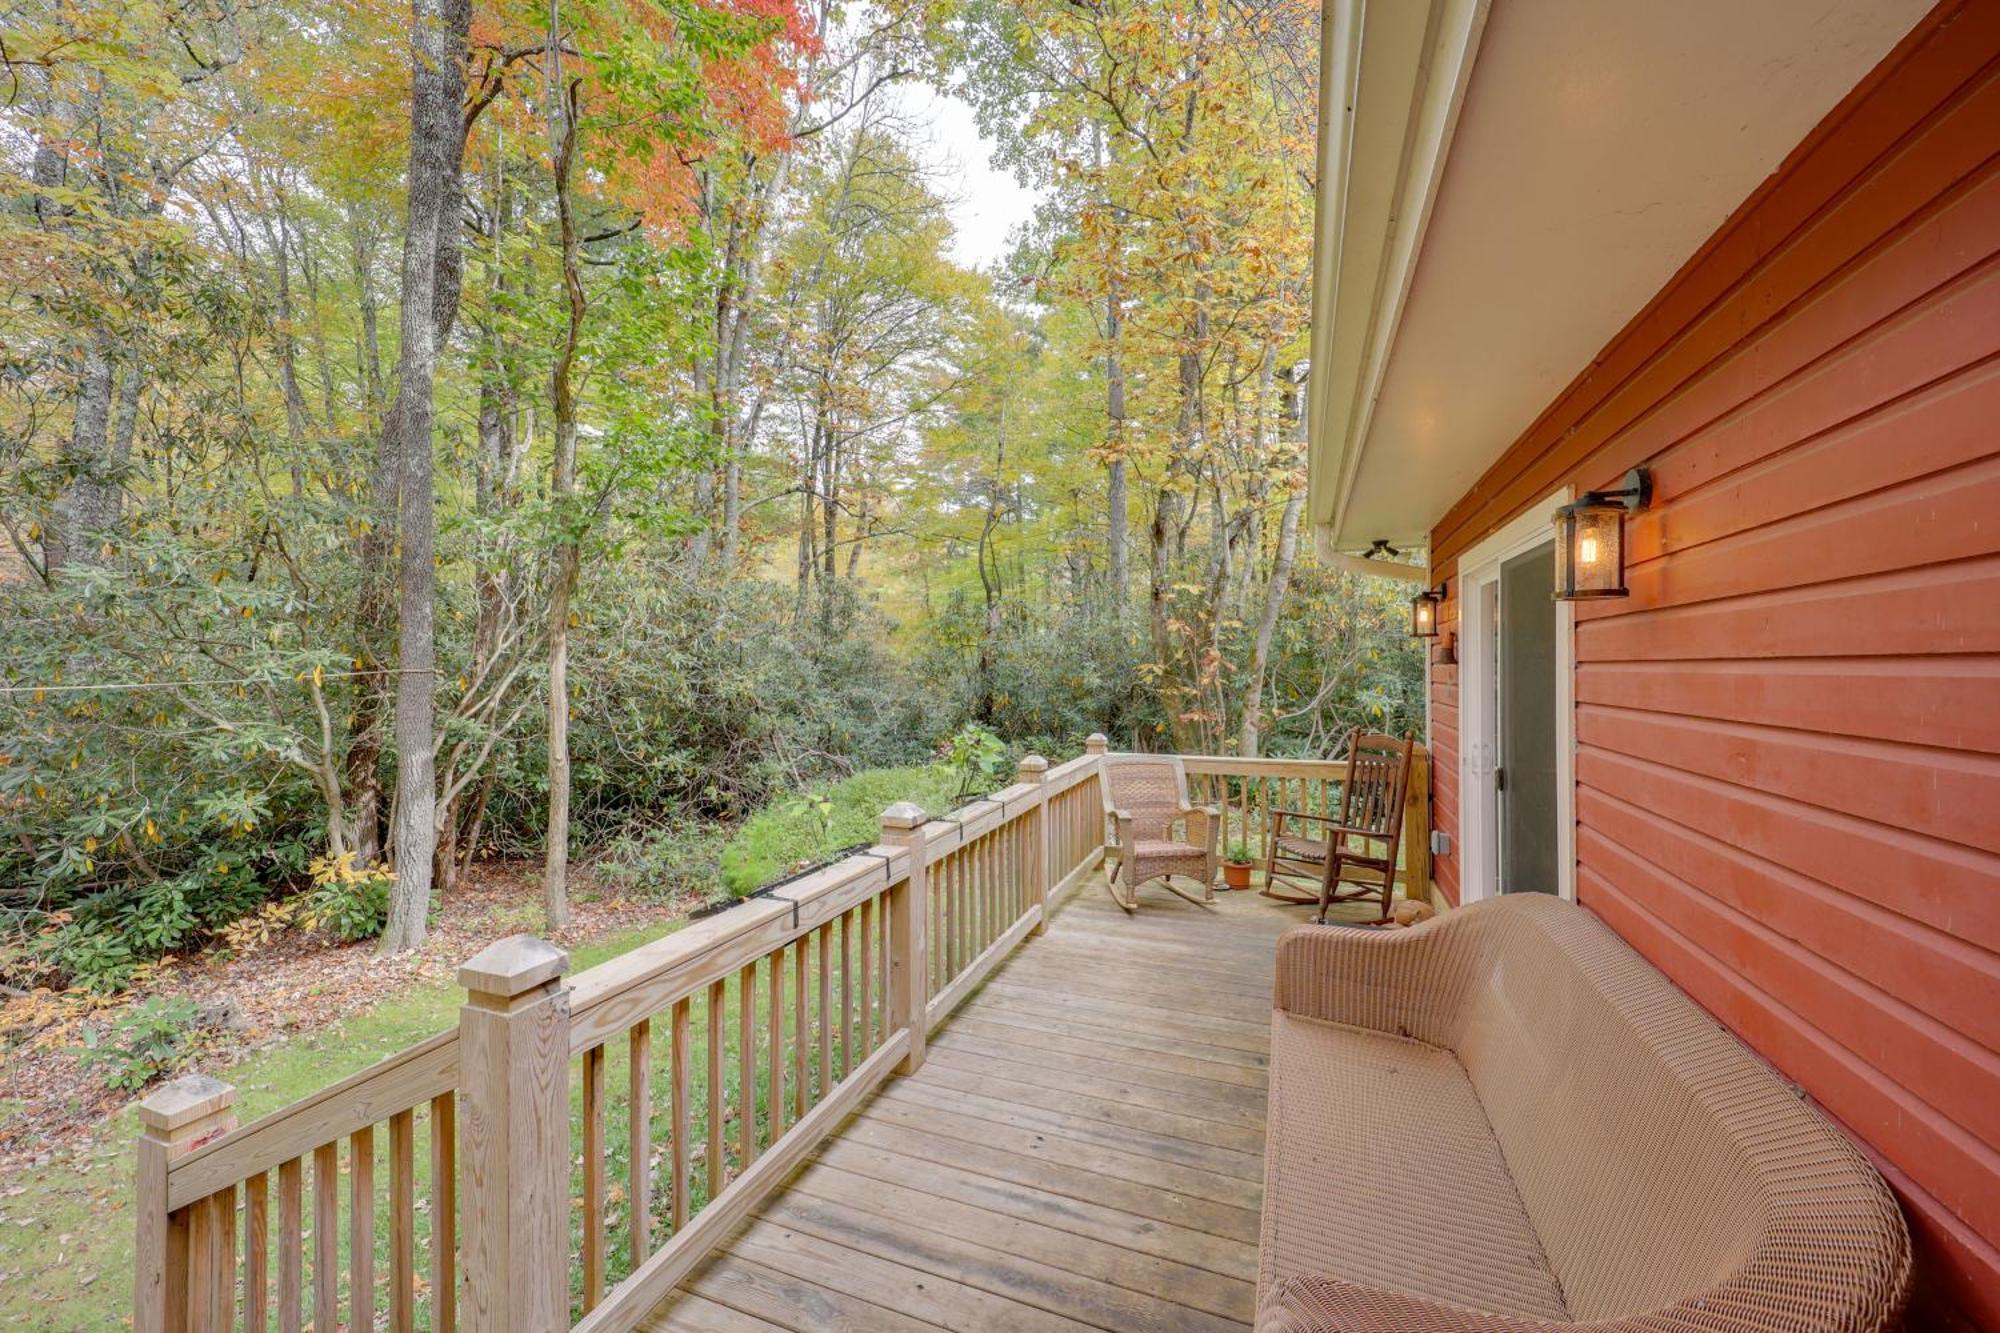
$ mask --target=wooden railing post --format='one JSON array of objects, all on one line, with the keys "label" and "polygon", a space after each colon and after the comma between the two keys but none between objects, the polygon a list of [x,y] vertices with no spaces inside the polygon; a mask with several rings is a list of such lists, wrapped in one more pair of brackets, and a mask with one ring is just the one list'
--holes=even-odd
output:
[{"label": "wooden railing post", "polygon": [[[236,1088],[204,1075],[182,1077],[154,1091],[137,1107],[142,1130],[137,1149],[133,1333],[177,1333],[190,1328],[190,1269],[197,1261],[207,1270],[215,1267],[212,1255],[191,1253],[190,1236],[192,1215],[200,1210],[205,1244],[217,1248],[235,1224],[234,1188],[170,1214],[168,1207],[170,1162],[235,1127]],[[199,1312],[191,1326],[209,1328],[220,1314],[220,1306]],[[228,1273],[229,1291],[234,1293],[234,1272]],[[220,1253],[233,1254],[233,1248],[223,1247]]]},{"label": "wooden railing post", "polygon": [[567,953],[532,936],[516,935],[489,946],[460,967],[459,981],[468,993],[460,1014],[461,1107],[459,1117],[464,1287],[463,1326],[471,1333],[558,1333],[569,1328],[568,1264],[570,991],[560,984],[569,962]]},{"label": "wooden railing post", "polygon": [[1413,752],[1402,820],[1403,860],[1403,881],[1406,898],[1428,903],[1431,877],[1430,850],[1431,812],[1430,754],[1424,747],[1418,745]]},{"label": "wooden railing post", "polygon": [[1086,738],[1084,748],[1087,755],[1102,755],[1107,752],[1108,738],[1102,733],[1093,733]]},{"label": "wooden railing post", "polygon": [[1045,757],[1030,754],[1021,760],[1017,772],[1017,781],[1036,787],[1036,802],[1029,836],[1031,849],[1028,854],[1034,879],[1029,886],[1029,895],[1039,903],[1039,917],[1031,933],[1038,936],[1046,932],[1051,906],[1049,895],[1055,879],[1050,866],[1051,844],[1048,828],[1047,794],[1045,786],[1049,764]]},{"label": "wooden railing post", "polygon": [[889,933],[890,971],[888,1003],[891,1022],[907,1030],[909,1037],[907,1053],[897,1068],[900,1073],[912,1074],[924,1064],[928,1026],[929,976],[926,925],[928,898],[925,829],[928,818],[922,808],[910,802],[899,802],[885,809],[880,817],[882,843],[909,850],[908,880],[889,894],[890,929]]}]

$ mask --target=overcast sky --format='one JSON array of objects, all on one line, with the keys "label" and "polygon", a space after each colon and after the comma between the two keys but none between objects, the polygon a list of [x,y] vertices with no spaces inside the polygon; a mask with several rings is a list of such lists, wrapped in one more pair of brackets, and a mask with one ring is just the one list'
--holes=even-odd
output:
[{"label": "overcast sky", "polygon": [[923,83],[911,81],[896,88],[900,104],[916,124],[928,127],[929,144],[923,145],[929,162],[940,172],[940,191],[953,200],[950,212],[957,231],[950,256],[962,265],[984,267],[1002,260],[1008,251],[1008,231],[1032,218],[1036,195],[1020,186],[1011,173],[990,165],[991,144],[979,134],[970,106]]}]

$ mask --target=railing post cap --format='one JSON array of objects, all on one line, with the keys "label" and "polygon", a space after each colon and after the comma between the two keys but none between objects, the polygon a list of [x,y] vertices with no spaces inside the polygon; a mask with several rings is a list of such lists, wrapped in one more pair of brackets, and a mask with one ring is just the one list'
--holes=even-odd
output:
[{"label": "railing post cap", "polygon": [[532,935],[518,934],[495,942],[461,965],[458,974],[459,984],[467,990],[502,998],[512,998],[561,976],[568,970],[569,958],[567,952]]},{"label": "railing post cap", "polygon": [[206,1075],[195,1074],[181,1077],[157,1089],[140,1102],[138,1111],[142,1126],[167,1134],[228,1110],[236,1101],[237,1091],[233,1086]]},{"label": "railing post cap", "polygon": [[1085,752],[1092,754],[1101,754],[1106,752],[1108,745],[1108,739],[1104,733],[1097,732],[1089,735],[1085,742]]},{"label": "railing post cap", "polygon": [[923,808],[912,802],[902,801],[891,805],[882,811],[880,818],[881,825],[884,829],[907,830],[922,827],[929,819]]},{"label": "railing post cap", "polygon": [[1020,760],[1017,770],[1022,781],[1039,781],[1050,766],[1046,758],[1037,754],[1030,754]]}]

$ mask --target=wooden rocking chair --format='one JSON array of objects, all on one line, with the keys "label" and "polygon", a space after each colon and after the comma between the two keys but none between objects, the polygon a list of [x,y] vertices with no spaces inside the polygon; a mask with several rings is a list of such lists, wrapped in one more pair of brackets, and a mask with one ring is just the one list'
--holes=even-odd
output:
[{"label": "wooden rocking chair", "polygon": [[[1266,894],[1282,902],[1318,906],[1315,920],[1323,924],[1331,903],[1380,899],[1379,923],[1390,921],[1405,800],[1412,770],[1414,735],[1399,738],[1355,730],[1351,735],[1338,815],[1333,817],[1294,810],[1275,809],[1266,869]],[[1299,878],[1318,882],[1316,897],[1286,891]],[[1287,821],[1294,821],[1294,831],[1287,832]]]},{"label": "wooden rocking chair", "polygon": [[[1154,880],[1187,901],[1205,906],[1213,902],[1220,817],[1214,807],[1195,807],[1189,801],[1184,767],[1179,757],[1133,754],[1104,756],[1101,787],[1107,824],[1107,857],[1112,863],[1105,880],[1112,897],[1128,914],[1136,911],[1138,886]],[[1203,895],[1198,899],[1171,882],[1174,875],[1198,881]],[[1176,824],[1185,830],[1176,837]]]}]

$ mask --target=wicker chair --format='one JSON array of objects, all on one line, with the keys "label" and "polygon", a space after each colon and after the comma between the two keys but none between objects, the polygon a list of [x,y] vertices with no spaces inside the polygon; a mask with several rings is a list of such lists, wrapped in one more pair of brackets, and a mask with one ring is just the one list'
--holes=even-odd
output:
[{"label": "wicker chair", "polygon": [[[1297,905],[1318,904],[1317,921],[1324,923],[1331,903],[1375,899],[1380,905],[1378,921],[1387,922],[1391,917],[1404,805],[1412,767],[1414,736],[1399,738],[1356,730],[1350,735],[1338,816],[1331,817],[1297,810],[1275,810],[1266,869],[1266,895]],[[1286,892],[1289,880],[1313,881],[1317,892],[1314,896]]]},{"label": "wicker chair", "polygon": [[[1113,900],[1129,913],[1137,909],[1137,886],[1155,880],[1179,897],[1201,905],[1212,902],[1220,819],[1214,807],[1194,807],[1189,801],[1184,767],[1178,757],[1134,754],[1105,756],[1101,783],[1107,826],[1107,858],[1114,862],[1105,879]],[[1174,875],[1198,881],[1203,895],[1197,899],[1171,882]]]}]

